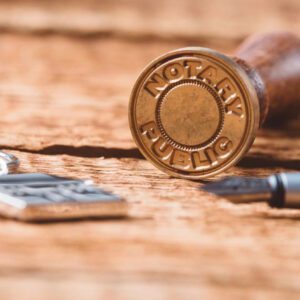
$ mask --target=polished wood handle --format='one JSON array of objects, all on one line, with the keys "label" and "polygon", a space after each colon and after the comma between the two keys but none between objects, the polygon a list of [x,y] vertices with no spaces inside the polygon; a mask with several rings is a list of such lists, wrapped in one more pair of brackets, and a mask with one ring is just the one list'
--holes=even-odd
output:
[{"label": "polished wood handle", "polygon": [[260,103],[260,126],[267,120],[267,123],[279,125],[296,115],[300,113],[300,39],[291,33],[281,32],[279,33],[271,33],[258,36],[253,36],[248,39],[239,47],[235,53],[235,59],[238,63],[245,70],[252,81],[257,92]]}]

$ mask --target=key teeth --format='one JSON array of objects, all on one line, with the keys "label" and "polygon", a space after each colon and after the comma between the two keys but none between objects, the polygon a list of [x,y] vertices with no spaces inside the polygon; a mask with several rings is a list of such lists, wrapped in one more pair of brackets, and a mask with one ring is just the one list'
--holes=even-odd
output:
[{"label": "key teeth", "polygon": [[203,190],[227,198],[235,203],[245,203],[254,202],[267,201],[270,197],[270,193],[271,193],[267,179],[255,178],[244,177],[240,177],[232,176],[224,179],[220,181],[211,183],[203,187]]}]

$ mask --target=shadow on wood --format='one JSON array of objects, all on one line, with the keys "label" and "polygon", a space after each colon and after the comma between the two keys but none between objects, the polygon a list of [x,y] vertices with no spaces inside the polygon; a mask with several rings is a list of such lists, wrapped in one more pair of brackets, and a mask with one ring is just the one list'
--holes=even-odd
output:
[{"label": "shadow on wood", "polygon": [[260,156],[247,156],[240,162],[239,162],[238,166],[242,168],[282,168],[294,170],[300,170],[300,160],[296,159],[284,160],[268,156],[262,155]]}]

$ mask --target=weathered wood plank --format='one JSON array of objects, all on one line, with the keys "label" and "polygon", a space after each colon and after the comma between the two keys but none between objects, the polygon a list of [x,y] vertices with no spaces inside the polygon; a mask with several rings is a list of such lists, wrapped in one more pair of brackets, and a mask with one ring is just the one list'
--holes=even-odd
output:
[{"label": "weathered wood plank", "polygon": [[[197,190],[198,183],[194,182],[170,178],[154,168],[146,160],[130,158],[119,159],[111,158],[106,159],[34,154],[14,151],[23,161],[21,172],[51,172],[58,175],[93,178],[97,183],[124,196],[129,203],[129,219],[108,221],[90,220],[78,222],[35,224],[23,224],[8,220],[1,220],[0,237],[3,242],[0,246],[0,296],[9,295],[12,284],[32,296],[28,287],[36,285],[34,298],[50,290],[61,299],[72,296],[75,290],[78,294],[91,293],[92,299],[109,294],[114,299],[138,299],[146,290],[152,298],[165,299],[174,295],[175,299],[205,297],[217,300],[222,294],[224,299],[240,298],[242,294],[249,295],[247,299],[254,297],[290,297],[295,299],[300,291],[298,283],[299,277],[299,243],[300,237],[297,224],[300,217],[300,212],[296,210],[280,210],[272,209],[263,204],[253,204],[235,205]],[[232,170],[232,174],[264,174],[274,170],[291,170],[292,168],[278,165],[276,155],[272,156],[271,170],[265,167],[259,168],[261,154],[265,153],[265,145],[262,141],[261,146],[256,146],[256,153],[247,157],[252,163],[245,161],[241,167]],[[290,153],[281,156],[281,161],[289,162]],[[281,135],[271,141],[281,145]],[[15,291],[12,295],[20,295]]]},{"label": "weathered wood plank", "polygon": [[[5,34],[0,36],[0,58],[1,64],[0,97],[2,112],[0,123],[0,148],[14,148],[26,150],[44,150],[48,153],[55,153],[53,146],[91,147],[85,150],[92,156],[98,156],[98,148],[110,148],[116,152],[118,148],[129,149],[135,147],[130,135],[127,118],[127,110],[130,92],[137,77],[146,64],[159,55],[172,49],[189,45],[187,42],[149,42],[145,43],[121,41],[114,39],[95,40],[83,39],[73,39],[57,36],[44,37],[34,36],[25,36]],[[61,154],[69,149],[61,148]],[[202,46],[212,46],[208,43]]]}]

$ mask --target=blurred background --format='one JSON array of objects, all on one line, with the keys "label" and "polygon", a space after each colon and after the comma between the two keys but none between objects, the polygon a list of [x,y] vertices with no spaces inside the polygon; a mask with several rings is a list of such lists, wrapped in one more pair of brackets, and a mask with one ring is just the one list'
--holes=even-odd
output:
[{"label": "blurred background", "polygon": [[150,38],[173,39],[182,39],[196,41],[209,38],[221,43],[227,40],[232,41],[237,41],[252,33],[260,31],[281,30],[299,31],[300,20],[299,16],[300,10],[299,0],[267,0],[263,1],[257,0],[228,0],[224,1],[218,0],[163,0],[159,1],[143,0],[101,0],[87,0],[83,1],[77,0],[66,0],[62,1],[56,0],[11,0],[0,2],[0,25],[2,30],[16,30],[24,32],[45,33],[67,33],[77,35],[98,35],[140,39]]}]

